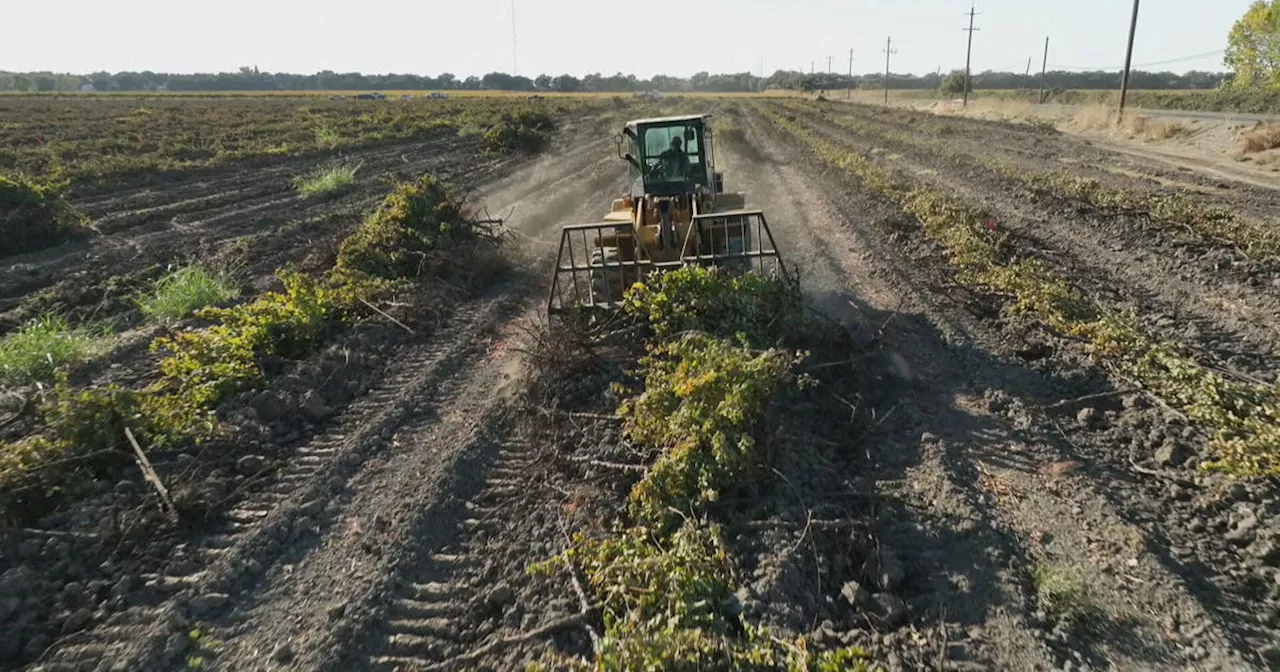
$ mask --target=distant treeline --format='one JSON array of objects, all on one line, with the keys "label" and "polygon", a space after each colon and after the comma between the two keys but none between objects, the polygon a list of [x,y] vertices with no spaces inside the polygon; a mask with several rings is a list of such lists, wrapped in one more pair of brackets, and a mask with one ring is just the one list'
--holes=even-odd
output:
[{"label": "distant treeline", "polygon": [[[883,74],[848,75],[778,71],[764,79],[750,73],[724,74],[699,73],[687,78],[664,76],[643,79],[621,73],[610,76],[591,74],[584,77],[540,75],[534,78],[498,73],[461,78],[448,72],[435,77],[406,74],[369,75],[326,71],[310,75],[260,72],[257,68],[243,67],[237,72],[209,74],[173,74],[149,72],[98,73],[79,75],[44,72],[22,73],[0,72],[0,91],[16,92],[101,91],[164,91],[187,92],[212,91],[437,90],[483,90],[563,92],[634,92],[638,91],[691,92],[749,92],[770,89],[812,90],[884,87]],[[1138,72],[1132,73],[1131,86],[1136,89],[1157,90],[1213,89],[1230,78],[1229,73],[1199,72]],[[1051,89],[1119,89],[1120,75],[1114,72],[1056,72],[1046,74],[1046,86]],[[1015,89],[1040,86],[1038,74],[1027,77],[1020,73],[984,72],[973,75],[973,89]],[[938,89],[946,75],[923,75],[891,74],[888,86],[895,89]]]}]

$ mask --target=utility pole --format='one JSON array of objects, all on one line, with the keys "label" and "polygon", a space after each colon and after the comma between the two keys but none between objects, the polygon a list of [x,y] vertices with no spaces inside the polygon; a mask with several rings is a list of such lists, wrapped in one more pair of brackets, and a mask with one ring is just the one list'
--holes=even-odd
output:
[{"label": "utility pole", "polygon": [[853,64],[854,50],[852,47],[849,52],[849,79],[846,91],[847,95],[846,94],[847,99],[851,98],[851,94],[853,89]]},{"label": "utility pole", "polygon": [[833,74],[832,61],[833,63],[833,57],[829,55],[828,58],[828,67],[827,74]]},{"label": "utility pole", "polygon": [[1123,117],[1127,97],[1133,49],[1136,31],[1136,27],[1139,11],[1139,0],[1134,0],[1133,10],[1129,35],[1125,66],[1122,82],[1119,106],[1119,118]]},{"label": "utility pole", "polygon": [[762,55],[759,59],[759,78],[760,82],[759,86],[762,93],[765,87],[763,74],[764,66],[764,58]]},{"label": "utility pole", "polygon": [[1038,101],[1039,105],[1045,103],[1045,89],[1047,66],[1047,58],[1049,50],[1050,38],[1048,35],[1045,40],[1044,59],[1042,66],[1042,72],[1040,82],[1040,91]]},{"label": "utility pole", "polygon": [[891,35],[887,40],[885,52],[886,56],[885,82],[884,99],[886,106],[889,101],[890,62],[890,58],[892,54],[897,53],[891,46],[892,42]]},{"label": "utility pole", "polygon": [[1029,87],[1029,75],[1032,59],[1030,56],[1028,60],[1026,71],[1024,74],[1024,79],[1022,85],[1022,91],[1025,92]]},{"label": "utility pole", "polygon": [[971,11],[967,14],[969,17],[969,27],[964,31],[968,32],[968,43],[966,59],[965,76],[965,82],[963,100],[963,105],[967,107],[970,91],[970,77],[971,55],[973,35],[974,31],[981,30],[974,27],[974,18],[976,15],[976,6],[971,3]]},{"label": "utility pole", "polygon": [[512,38],[513,76],[518,75],[517,41],[515,10],[515,0],[511,0],[511,12]]}]

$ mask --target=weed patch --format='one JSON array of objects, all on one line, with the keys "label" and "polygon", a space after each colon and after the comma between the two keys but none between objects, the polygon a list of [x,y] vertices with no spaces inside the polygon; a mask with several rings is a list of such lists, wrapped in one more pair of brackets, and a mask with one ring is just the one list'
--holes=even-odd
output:
[{"label": "weed patch", "polygon": [[327,149],[333,149],[339,146],[342,142],[342,135],[335,129],[327,125],[323,125],[315,128],[315,135],[316,143],[321,147]]},{"label": "weed patch", "polygon": [[343,164],[317,168],[303,175],[296,176],[293,180],[293,186],[298,193],[305,196],[331,196],[336,195],[350,188],[355,182],[355,177],[360,165]]},{"label": "weed patch", "polygon": [[302,274],[283,272],[279,276],[284,286],[284,292],[270,292],[253,302],[231,308],[205,308],[196,315],[218,323],[204,330],[183,332],[155,340],[152,349],[165,353],[159,367],[165,377],[160,385],[163,390],[177,395],[193,407],[211,408],[231,393],[242,389],[263,375],[261,361],[267,357],[296,358],[309,353],[316,343],[333,330],[341,320],[344,306],[341,290],[324,281],[318,281]]},{"label": "weed patch", "polygon": [[158,280],[151,292],[138,300],[139,306],[145,316],[152,319],[179,319],[191,316],[195,310],[228,302],[239,295],[239,290],[232,276],[226,272],[212,271],[193,265],[179,268]]},{"label": "weed patch", "polygon": [[62,198],[61,187],[40,184],[21,177],[0,175],[0,257],[42,249],[87,235],[86,218]]},{"label": "weed patch", "polygon": [[103,350],[105,346],[104,337],[93,334],[82,328],[73,328],[64,319],[53,316],[42,316],[29,322],[0,340],[0,383],[11,386],[50,381],[58,370],[67,364],[84,360]]},{"label": "weed patch", "polygon": [[1059,565],[1049,564],[1038,564],[1031,575],[1035,585],[1038,607],[1051,617],[1069,626],[1082,626],[1098,618],[1102,613],[1091,597],[1088,584],[1080,570]]}]

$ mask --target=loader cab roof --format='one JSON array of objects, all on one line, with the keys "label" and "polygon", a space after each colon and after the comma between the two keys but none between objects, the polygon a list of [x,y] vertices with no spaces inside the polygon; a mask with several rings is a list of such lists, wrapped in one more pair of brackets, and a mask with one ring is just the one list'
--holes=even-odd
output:
[{"label": "loader cab roof", "polygon": [[685,125],[696,122],[700,122],[704,123],[711,118],[711,114],[699,114],[697,115],[692,115],[661,117],[633,120],[627,122],[626,126],[634,131],[641,127],[680,125]]}]

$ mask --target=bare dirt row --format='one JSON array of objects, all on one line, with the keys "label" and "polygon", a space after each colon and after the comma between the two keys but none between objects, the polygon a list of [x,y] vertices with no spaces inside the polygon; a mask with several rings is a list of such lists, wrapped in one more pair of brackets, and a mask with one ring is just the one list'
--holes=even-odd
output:
[{"label": "bare dirt row", "polygon": [[[878,487],[897,507],[880,528],[887,543],[911,549],[907,561],[915,627],[950,623],[964,633],[969,658],[982,668],[1031,669],[1049,667],[1144,669],[1239,669],[1270,664],[1275,638],[1265,594],[1275,571],[1248,546],[1275,500],[1267,484],[1228,484],[1191,475],[1170,478],[1133,464],[1166,442],[1192,452],[1202,439],[1173,415],[1110,383],[1066,342],[1001,316],[1001,300],[956,285],[942,252],[922,235],[919,223],[842,171],[826,165],[801,142],[763,116],[743,115],[752,156],[745,173],[777,202],[794,201],[772,220],[807,224],[784,235],[810,263],[810,280],[817,280],[823,306],[840,307],[864,330],[884,329],[884,367],[897,381],[886,403],[897,411],[867,442]],[[859,153],[904,166],[911,176],[996,208],[1012,199],[987,184],[964,184],[966,175],[899,151],[885,139],[859,134],[816,117],[799,115],[800,122]],[[1042,573],[1061,567],[1082,574],[1103,608],[1105,625],[1071,629],[1044,617]],[[1080,278],[1087,262],[1058,251],[1048,255]],[[1043,216],[1034,222],[1064,230],[1083,227]],[[1104,277],[1095,284],[1125,294],[1132,288]],[[1113,395],[1090,400],[1087,394],[1110,391]]]}]

